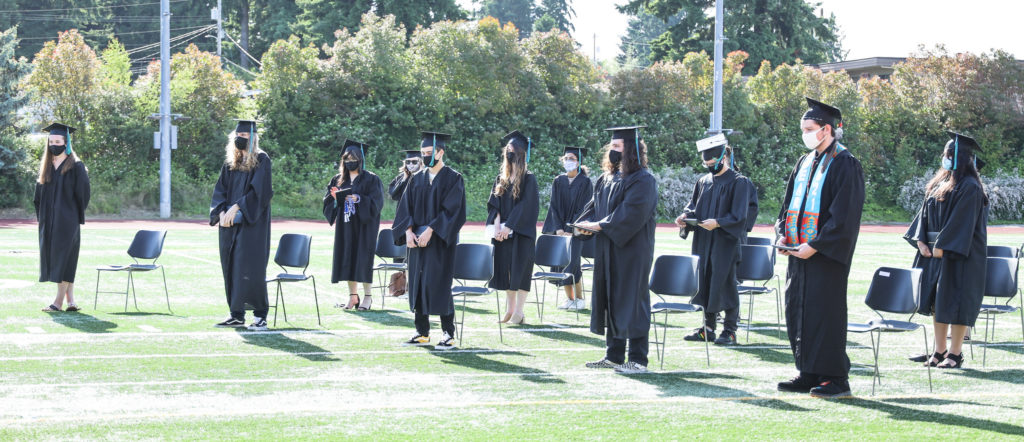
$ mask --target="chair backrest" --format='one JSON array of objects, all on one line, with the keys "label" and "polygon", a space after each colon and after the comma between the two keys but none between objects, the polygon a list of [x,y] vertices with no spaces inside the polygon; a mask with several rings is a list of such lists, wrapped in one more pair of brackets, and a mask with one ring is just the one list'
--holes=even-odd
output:
[{"label": "chair backrest", "polygon": [[998,246],[988,245],[987,248],[987,257],[993,257],[1016,258],[1016,249],[1008,246]]},{"label": "chair backrest", "polygon": [[651,291],[659,295],[692,296],[698,292],[698,270],[699,257],[690,255],[661,255],[655,260],[649,282]]},{"label": "chair backrest", "polygon": [[289,233],[281,236],[275,256],[274,262],[283,267],[299,267],[304,268],[308,266],[310,253],[311,235]]},{"label": "chair backrest", "polygon": [[149,259],[156,260],[161,254],[166,234],[166,230],[138,230],[128,250],[128,255],[133,258],[138,259]]},{"label": "chair backrest", "polygon": [[770,279],[774,276],[774,264],[772,259],[772,255],[774,251],[773,247],[761,245],[742,245],[740,252],[741,261],[738,266],[736,275],[737,279],[744,281],[764,281]]},{"label": "chair backrest", "polygon": [[986,277],[985,296],[1012,298],[1017,293],[1016,268],[1017,263],[1015,258],[996,257],[986,257]]},{"label": "chair backrest", "polygon": [[586,258],[591,260],[595,259],[596,255],[596,241],[592,239],[588,240],[582,241],[581,256],[582,258]]},{"label": "chair backrest", "polygon": [[771,246],[774,242],[769,238],[759,237],[747,236],[747,245]]},{"label": "chair backrest", "polygon": [[535,264],[540,266],[559,267],[566,267],[570,262],[571,237],[567,236],[547,235],[542,235],[537,238],[536,247]]},{"label": "chair backrest", "polygon": [[493,277],[493,246],[488,244],[459,243],[456,247],[455,258],[454,279],[461,280],[488,281]]},{"label": "chair backrest", "polygon": [[875,272],[865,298],[865,305],[876,311],[903,314],[913,314],[917,312],[919,302],[921,269],[902,269],[887,267],[880,267]]},{"label": "chair backrest", "polygon": [[377,239],[375,251],[375,255],[381,258],[397,258],[404,257],[406,253],[406,245],[395,245],[394,241],[393,232],[391,229],[384,229],[379,232]]}]

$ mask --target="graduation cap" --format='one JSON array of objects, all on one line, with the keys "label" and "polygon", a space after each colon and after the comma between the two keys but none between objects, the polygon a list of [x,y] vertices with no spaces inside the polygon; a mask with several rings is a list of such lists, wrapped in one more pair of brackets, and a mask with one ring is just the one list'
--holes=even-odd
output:
[{"label": "graduation cap", "polygon": [[530,159],[530,155],[532,148],[532,139],[523,134],[517,130],[515,130],[505,135],[502,139],[502,145],[504,146],[511,142],[515,149],[525,151],[526,153],[526,163],[529,163]]},{"label": "graduation cap", "polygon": [[250,135],[247,142],[247,151],[251,153],[254,146],[254,140],[258,134],[257,133],[257,123],[262,121],[257,120],[239,119],[234,119],[237,123],[235,130],[235,134],[242,133],[249,133]]},{"label": "graduation cap", "polygon": [[349,150],[358,151],[360,160],[365,160],[365,153],[369,147],[367,144],[352,140],[346,139],[344,143],[342,151],[343,155],[349,151]]},{"label": "graduation cap", "polygon": [[49,135],[60,135],[65,137],[65,154],[70,155],[72,151],[70,135],[76,131],[76,129],[61,123],[55,122],[42,129],[45,131],[49,131]]},{"label": "graduation cap", "polygon": [[808,119],[816,121],[824,125],[832,125],[833,128],[842,127],[842,115],[840,110],[832,106],[805,96],[805,99],[809,108],[802,117],[802,119]]},{"label": "graduation cap", "polygon": [[624,140],[629,139],[633,139],[635,143],[637,155],[637,161],[640,162],[639,147],[639,137],[640,139],[639,129],[647,127],[640,125],[636,125],[634,126],[626,126],[607,128],[604,130],[612,132],[611,140],[615,140],[619,139]]},{"label": "graduation cap", "polygon": [[578,162],[582,165],[583,157],[588,153],[588,148],[582,147],[569,146],[565,146],[563,150],[563,154],[572,154],[576,155]]},{"label": "graduation cap", "polygon": [[411,150],[401,150],[403,151],[405,155],[405,159],[422,158],[422,155],[420,150],[413,150],[409,149]]},{"label": "graduation cap", "polygon": [[985,162],[977,158],[976,152],[984,151],[974,138],[966,135],[951,131],[947,131],[948,136],[952,139],[947,144],[952,143],[954,149],[953,162],[953,171],[958,167],[959,151],[964,150],[966,156],[970,157],[974,161],[976,170],[980,170],[985,164]]},{"label": "graduation cap", "polygon": [[[438,148],[447,151],[446,144],[451,140],[451,136],[452,135],[438,132],[426,131],[421,131],[422,137],[421,148],[430,147]],[[434,155],[431,155],[431,160],[429,166],[432,168],[435,162]]]},{"label": "graduation cap", "polygon": [[[697,141],[696,142],[697,151],[702,154],[702,160],[707,161],[717,157],[720,161],[725,155],[725,148],[728,143],[725,133],[720,133]],[[732,162],[732,158],[730,158],[730,162]]]}]

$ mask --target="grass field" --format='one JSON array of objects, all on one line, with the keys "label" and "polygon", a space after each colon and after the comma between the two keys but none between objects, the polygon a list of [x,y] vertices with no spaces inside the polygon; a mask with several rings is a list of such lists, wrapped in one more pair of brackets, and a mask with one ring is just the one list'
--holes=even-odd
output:
[{"label": "grass field", "polygon": [[[587,332],[588,317],[554,309],[563,299],[549,291],[543,324],[528,304],[527,325],[505,328],[504,343],[499,342],[494,297],[481,298],[466,314],[465,339],[459,350],[444,353],[399,345],[414,332],[406,301],[389,299],[383,311],[376,296],[373,312],[349,313],[331,306],[346,299],[343,286],[329,284],[332,232],[323,223],[274,223],[273,242],[284,232],[313,233],[312,273],[317,275],[323,326],[317,326],[311,287],[302,283],[285,286],[290,324],[278,317],[277,327],[262,333],[212,328],[227,316],[214,229],[170,223],[163,256],[173,313],[167,311],[158,274],[141,274],[136,280],[139,308],[124,312],[124,296],[100,294],[98,309],[92,308],[97,265],[129,263],[125,252],[138,223],[91,223],[85,225],[75,294],[82,313],[40,313],[55,295],[54,284],[39,284],[36,227],[28,223],[0,230],[0,439],[414,439],[418,440],[611,439],[853,439],[920,440],[924,438],[1017,439],[1024,435],[1024,353],[1019,315],[998,317],[998,333],[982,368],[982,348],[976,345],[965,370],[933,371],[934,392],[929,393],[926,371],[905,356],[923,351],[921,333],[885,334],[880,357],[882,384],[872,397],[870,340],[866,335],[849,335],[853,399],[823,400],[775,391],[775,383],[795,375],[788,343],[776,335],[774,298],[764,297],[755,300],[755,323],[747,344],[741,327],[739,347],[711,347],[711,368],[705,365],[703,346],[682,341],[682,336],[699,323],[698,315],[674,315],[663,370],[652,352],[652,374],[627,376],[583,368],[583,363],[603,357],[603,338]],[[908,267],[913,252],[896,233],[863,233],[859,242],[849,289],[850,321],[866,321],[874,315],[862,302],[873,270],[880,266]],[[658,254],[688,254],[690,246],[666,228],[657,235]],[[1024,233],[992,233],[989,244],[1020,245]],[[123,289],[126,275],[105,273],[101,290]],[[482,243],[482,228],[466,229],[461,240]]]}]

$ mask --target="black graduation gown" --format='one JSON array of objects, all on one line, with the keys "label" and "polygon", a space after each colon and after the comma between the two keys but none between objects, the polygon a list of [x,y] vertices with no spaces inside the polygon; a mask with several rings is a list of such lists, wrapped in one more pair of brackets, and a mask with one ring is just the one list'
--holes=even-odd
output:
[{"label": "black graduation gown", "polygon": [[210,211],[210,226],[218,225],[220,213],[237,203],[243,215],[242,221],[228,228],[219,227],[219,249],[227,301],[232,313],[244,312],[248,303],[256,311],[266,311],[268,304],[266,275],[271,239],[270,235],[272,186],[271,161],[266,153],[261,152],[258,156],[258,165],[250,171],[231,170],[227,164],[223,166],[212,196]]},{"label": "black graduation gown", "polygon": [[603,174],[594,185],[594,194],[578,220],[599,222],[603,231],[582,239],[596,241],[595,250],[591,323],[590,329],[593,334],[605,335],[605,327],[609,328],[614,338],[627,339],[649,336],[651,310],[650,306],[649,277],[653,261],[658,193],[656,179],[644,168],[625,177],[617,173],[613,175]]},{"label": "black graduation gown", "polygon": [[[376,247],[376,241],[380,225],[380,217],[383,201],[382,183],[379,177],[364,169],[351,184],[342,182],[342,175],[335,175],[328,185],[323,200],[323,213],[329,224],[335,226],[335,233],[332,266],[332,282],[349,281],[368,283],[372,282],[372,271]],[[361,201],[356,204],[356,213],[350,217],[349,223],[344,221],[344,198],[352,194],[358,195]],[[329,191],[331,187],[352,187],[352,191],[338,192],[336,201]]]},{"label": "black graduation gown", "polygon": [[389,197],[394,201],[399,201],[406,188],[409,181],[406,172],[403,171],[396,176],[389,184],[388,191]]},{"label": "black graduation gown", "polygon": [[922,269],[919,314],[934,315],[937,322],[951,324],[974,326],[985,291],[987,264],[987,217],[988,207],[985,203],[983,188],[974,176],[966,176],[941,202],[933,197],[927,198],[904,237],[917,251],[917,241],[928,243],[928,232],[936,233],[934,248],[943,249],[943,258],[926,258],[918,251],[915,256],[913,267]]},{"label": "black graduation gown", "polygon": [[698,226],[687,226],[694,234],[692,244],[692,254],[700,257],[699,264],[699,291],[690,302],[703,306],[707,312],[719,312],[738,307],[739,297],[736,285],[736,264],[740,259],[740,246],[745,238],[750,190],[753,186],[749,179],[730,169],[718,176],[709,173],[700,178],[695,184],[692,197],[684,211],[688,217],[701,220],[716,219],[720,227],[710,231]]},{"label": "black graduation gown", "polygon": [[[863,171],[858,160],[846,149],[834,158],[824,182],[821,197],[817,237],[807,244],[818,251],[807,260],[789,257],[786,288],[786,325],[797,369],[803,372],[832,377],[848,377],[850,364],[846,351],[848,278],[859,231],[861,216],[865,197]],[[786,212],[792,197],[795,177],[802,161],[817,161],[815,152],[811,152],[800,159],[789,178],[785,197],[776,224],[777,235],[784,235]],[[835,148],[834,143],[827,154]]]},{"label": "black graduation gown", "polygon": [[466,220],[466,203],[463,176],[445,165],[440,169],[433,182],[429,181],[428,172],[424,171],[413,175],[407,188],[397,206],[396,217],[392,228],[396,245],[405,244],[406,230],[411,227],[415,232],[418,228],[429,226],[434,230],[428,246],[408,249],[407,280],[410,308],[423,314],[436,315],[454,314],[454,305],[451,289],[454,273],[455,253],[459,232]]},{"label": "black graduation gown", "polygon": [[756,188],[751,181],[748,190],[748,201],[747,216],[745,224],[745,229],[742,235],[741,244],[747,244],[747,236],[752,230],[756,223],[759,212],[759,203]]},{"label": "black graduation gown", "polygon": [[[561,230],[572,233],[572,229],[566,227],[566,223],[571,223],[578,219],[587,203],[593,198],[593,183],[584,171],[580,171],[570,184],[567,174],[562,174],[555,178],[551,187],[551,201],[545,221],[542,228],[542,234],[555,234],[557,230]],[[582,240],[574,237],[571,242],[571,260],[569,265],[566,269],[552,268],[552,272],[561,272],[573,274],[575,278],[552,282],[558,286],[565,286],[580,282],[582,276],[581,265]]]},{"label": "black graduation gown", "polygon": [[[502,222],[513,233],[504,241],[491,240],[494,247],[494,274],[487,286],[497,290],[530,290],[532,273],[535,260],[535,246],[539,208],[538,186],[534,174],[527,172],[520,183],[521,191],[518,199],[513,198],[512,190],[508,189],[499,197],[492,191],[487,203],[488,211],[487,224],[493,224],[499,214]],[[495,178],[496,185],[500,178]]]},{"label": "black graduation gown", "polygon": [[[84,215],[90,199],[91,190],[88,174],[83,163],[78,160],[67,173],[62,173],[50,163],[50,181],[44,184],[36,184],[34,202],[38,225],[38,236],[40,252],[40,282],[74,282],[75,278],[80,248],[80,226],[85,220]],[[73,161],[70,156],[63,161]]]}]

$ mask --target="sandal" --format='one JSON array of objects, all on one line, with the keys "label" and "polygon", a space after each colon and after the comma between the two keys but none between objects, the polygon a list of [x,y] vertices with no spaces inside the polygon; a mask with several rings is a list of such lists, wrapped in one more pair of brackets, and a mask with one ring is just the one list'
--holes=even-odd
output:
[{"label": "sandal", "polygon": [[77,312],[81,310],[82,309],[75,304],[71,304],[64,310],[67,312]]},{"label": "sandal", "polygon": [[61,312],[62,310],[58,307],[52,304],[47,307],[42,309],[43,312]]},{"label": "sandal", "polygon": [[949,353],[947,349],[947,351],[943,353],[935,352],[928,360],[924,362],[924,364],[933,367],[935,367],[946,359]]},{"label": "sandal", "polygon": [[372,296],[368,295],[366,295],[358,305],[357,310],[360,311],[369,311],[372,305]]},{"label": "sandal", "polygon": [[[356,308],[360,303],[361,302],[358,295],[356,294],[351,294],[350,297],[349,304],[348,304],[344,306],[344,310],[352,310]],[[355,302],[353,303],[351,299],[353,298],[351,297],[355,297]]]},{"label": "sandal", "polygon": [[935,366],[940,369],[957,368],[962,368],[963,361],[963,357],[962,353],[957,355],[947,352],[943,361]]}]

